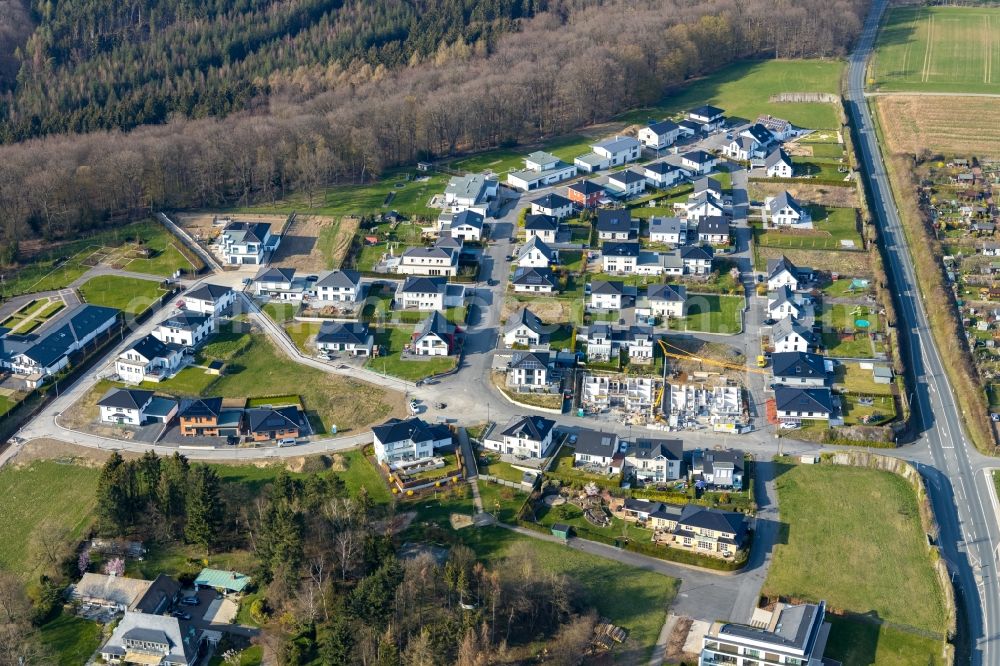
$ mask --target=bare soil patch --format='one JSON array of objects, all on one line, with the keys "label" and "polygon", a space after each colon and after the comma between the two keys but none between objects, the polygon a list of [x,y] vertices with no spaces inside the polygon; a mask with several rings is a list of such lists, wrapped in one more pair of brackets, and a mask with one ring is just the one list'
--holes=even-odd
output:
[{"label": "bare soil patch", "polygon": [[849,187],[843,187],[824,185],[789,183],[773,183],[754,181],[749,184],[749,194],[752,199],[762,200],[766,197],[776,195],[783,191],[787,191],[797,200],[802,203],[813,203],[831,207],[860,208],[860,203],[856,188],[853,185]]},{"label": "bare soil patch", "polygon": [[218,219],[231,219],[240,221],[269,222],[275,230],[281,230],[288,216],[284,214],[267,214],[233,215],[226,213],[214,212],[203,212],[201,213],[177,213],[170,216],[171,220],[181,227],[197,240],[207,241],[215,238],[223,228],[219,226],[214,226],[214,222]]},{"label": "bare soil patch", "polygon": [[875,99],[888,149],[893,153],[919,154],[923,150],[950,155],[974,154],[980,157],[1000,157],[1000,105],[997,98],[965,96],[880,95]]},{"label": "bare soil patch", "polygon": [[781,248],[759,247],[756,252],[765,266],[768,259],[778,259],[783,255],[788,257],[795,265],[814,269],[830,271],[858,277],[869,277],[873,276],[870,257],[867,252],[859,252],[785,249]]},{"label": "bare soil patch", "polygon": [[[313,215],[298,215],[287,230],[272,258],[272,264],[294,268],[299,271],[315,273],[329,268],[319,240],[326,229],[338,225],[337,220],[332,217]],[[344,247],[346,253],[350,238]]]},{"label": "bare soil patch", "polygon": [[[92,467],[98,467],[104,464],[111,452],[107,450],[90,448],[61,440],[44,438],[32,440],[24,444],[22,448],[11,462],[17,467],[26,466],[37,460],[62,460],[71,461],[75,464]],[[125,459],[138,458],[139,455],[126,451],[118,451]]]},{"label": "bare soil patch", "polygon": [[[508,296],[503,303],[501,314],[502,321],[505,321],[522,307],[527,306],[530,311],[547,323],[559,323],[575,321],[572,317],[574,302],[563,299],[550,298],[523,302]],[[579,307],[579,301],[575,304]]]}]

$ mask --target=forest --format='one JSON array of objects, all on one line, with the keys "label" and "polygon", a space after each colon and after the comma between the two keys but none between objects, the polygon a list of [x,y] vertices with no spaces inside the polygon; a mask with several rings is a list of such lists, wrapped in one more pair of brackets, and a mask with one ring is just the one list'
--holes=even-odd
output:
[{"label": "forest", "polygon": [[[331,13],[330,28],[350,15],[371,30],[355,31],[308,57],[276,55],[256,61],[268,47],[238,47],[220,61],[207,46],[204,57],[226,72],[242,72],[244,83],[220,96],[220,108],[196,110],[197,102],[163,115],[155,109],[148,119],[161,124],[39,137],[0,147],[0,258],[17,258],[26,241],[54,241],[160,210],[275,201],[293,191],[312,191],[332,183],[365,182],[391,167],[461,151],[513,145],[559,134],[658,100],[685,81],[745,57],[843,56],[860,29],[865,0],[639,0],[565,0],[542,3],[465,0],[430,0],[413,10],[410,2],[344,3],[345,13]],[[191,100],[208,91],[206,70],[194,65],[200,48],[190,46],[190,69],[162,78],[156,73],[160,57],[142,50],[162,31],[180,31],[199,42],[210,38],[186,23],[238,21],[255,3],[238,3],[241,13],[222,3],[205,3],[206,18],[188,20],[181,10],[147,8],[139,35],[124,26],[131,7],[137,17],[144,3],[80,3],[75,21],[46,15],[48,0],[35,10],[40,22],[19,53],[24,57],[17,83],[7,97],[21,121],[29,108],[40,121],[26,136],[60,128],[60,118],[92,116],[96,126],[123,127],[134,111],[119,105],[137,87],[180,89],[180,79],[194,77]],[[452,7],[453,19],[437,21],[427,8]],[[110,86],[106,100],[79,101],[99,89]],[[276,41],[293,53],[298,43],[291,33]],[[308,33],[317,21],[294,22],[296,35]],[[414,27],[426,22],[434,26],[431,41]],[[255,31],[274,36],[270,15]],[[41,101],[58,90],[68,91],[57,100]],[[390,24],[410,25],[394,37]],[[362,18],[365,11],[378,13],[379,20]],[[292,10],[282,2],[275,16]]]}]

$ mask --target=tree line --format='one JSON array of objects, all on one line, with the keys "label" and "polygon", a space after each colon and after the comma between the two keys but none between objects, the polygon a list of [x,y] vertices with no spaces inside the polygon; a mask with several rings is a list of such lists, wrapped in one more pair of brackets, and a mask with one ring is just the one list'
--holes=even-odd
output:
[{"label": "tree line", "polygon": [[655,101],[690,78],[750,56],[806,57],[843,54],[860,29],[865,0],[786,0],[778,6],[767,0],[666,0],[607,0],[595,6],[588,0],[562,0],[520,22],[518,30],[504,34],[490,50],[461,40],[440,43],[432,57],[395,70],[359,60],[308,65],[272,72],[265,81],[269,93],[258,107],[221,118],[173,119],[162,125],[144,126],[127,133],[114,131],[52,136],[0,148],[0,206],[3,210],[0,244],[10,246],[27,239],[59,240],[86,230],[145,216],[152,210],[273,202],[296,190],[312,195],[329,184],[367,182],[388,168],[462,151],[514,145],[566,132]]}]

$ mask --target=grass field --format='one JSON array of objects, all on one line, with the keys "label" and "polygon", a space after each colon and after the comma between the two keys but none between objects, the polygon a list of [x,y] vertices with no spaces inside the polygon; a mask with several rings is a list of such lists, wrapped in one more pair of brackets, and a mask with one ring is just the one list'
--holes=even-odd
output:
[{"label": "grass field", "polygon": [[734,334],[742,331],[742,323],[743,297],[706,294],[690,294],[689,299],[685,305],[686,313],[683,318],[671,322],[671,329],[682,331],[696,331],[727,334]]},{"label": "grass field", "polygon": [[816,250],[830,250],[845,249],[841,241],[849,241],[854,244],[846,249],[863,250],[864,245],[855,224],[855,210],[850,208],[834,208],[812,205],[809,207],[814,223],[814,229],[790,232],[776,229],[765,230],[758,224],[753,225],[754,242],[764,247]]},{"label": "grass field", "polygon": [[[904,480],[894,474],[869,469],[823,465],[804,465],[781,468],[777,481],[780,516],[785,537],[779,539],[763,593],[816,601],[824,599],[832,609],[874,616],[882,620],[932,633],[944,632],[946,622],[941,592],[933,570],[919,518],[916,496]],[[859,585],[858,572],[864,572],[864,583]]]},{"label": "grass field", "polygon": [[831,129],[840,127],[836,105],[821,103],[769,103],[770,96],[778,93],[815,92],[838,94],[844,62],[837,60],[768,60],[741,62],[730,66],[717,73],[691,83],[668,97],[660,106],[636,110],[620,117],[628,122],[643,123],[650,119],[683,111],[691,107],[706,103],[718,106],[726,111],[726,115],[754,120],[759,114],[769,114],[787,119],[797,126],[816,129]]},{"label": "grass field", "polygon": [[102,633],[101,625],[94,622],[66,614],[60,614],[57,618],[41,626],[39,631],[41,641],[52,654],[54,658],[51,663],[58,666],[77,666],[87,662],[89,658],[101,643]]},{"label": "grass field", "polygon": [[871,358],[873,354],[870,336],[859,333],[854,339],[840,339],[839,332],[844,331],[852,331],[856,332],[861,330],[856,323],[859,319],[870,322],[869,331],[878,331],[879,315],[870,307],[864,306],[841,304],[825,304],[817,315],[817,321],[823,325],[823,343],[828,353],[835,356],[855,358]]},{"label": "grass field", "polygon": [[56,524],[69,530],[73,538],[79,538],[91,523],[97,477],[97,469],[51,461],[37,461],[23,468],[7,466],[0,470],[0,497],[4,497],[4,509],[0,514],[0,532],[5,536],[0,541],[0,569],[11,571],[27,580],[42,564],[36,545],[36,536],[43,524]]},{"label": "grass field", "polygon": [[899,94],[878,96],[875,100],[885,145],[889,153],[920,154],[924,149],[946,155],[963,155],[974,154],[980,157],[1000,157],[1000,106],[995,98],[960,96],[924,96]]},{"label": "grass field", "polygon": [[872,88],[885,91],[918,91],[968,93],[1000,93],[1000,7],[979,7],[896,7],[889,11],[877,42],[872,74]]},{"label": "grass field", "polygon": [[826,618],[832,626],[824,657],[839,660],[844,666],[865,666],[884,664],[898,666],[942,666],[946,663],[942,656],[942,641],[922,636],[885,625],[879,625],[861,618],[841,617],[828,614]]},{"label": "grass field", "polygon": [[164,293],[157,282],[115,275],[100,275],[90,279],[81,286],[79,290],[83,298],[87,303],[117,308],[128,314],[138,315],[143,312]]}]

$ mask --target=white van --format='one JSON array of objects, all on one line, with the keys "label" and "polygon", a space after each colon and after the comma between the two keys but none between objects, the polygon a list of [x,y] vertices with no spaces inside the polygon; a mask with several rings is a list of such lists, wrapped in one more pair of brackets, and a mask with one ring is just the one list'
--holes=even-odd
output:
[{"label": "white van", "polygon": [[277,447],[284,447],[293,446],[297,444],[297,440],[294,438],[285,438],[278,440]]}]

